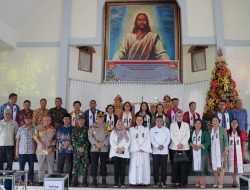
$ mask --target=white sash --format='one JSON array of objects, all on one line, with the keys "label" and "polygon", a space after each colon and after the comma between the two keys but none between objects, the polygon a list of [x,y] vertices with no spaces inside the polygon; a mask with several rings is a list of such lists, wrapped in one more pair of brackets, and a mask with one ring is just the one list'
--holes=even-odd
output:
[{"label": "white sash", "polygon": [[96,121],[97,115],[97,110],[96,110],[94,115],[93,115],[90,109],[89,112],[89,127],[93,125],[94,124],[93,119],[93,117],[95,117],[95,121]]},{"label": "white sash", "polygon": [[[75,112],[75,110],[72,114],[71,121],[71,125],[75,127],[76,126],[76,122],[77,118]],[[82,115],[82,111],[81,113],[80,111],[79,116]]]},{"label": "white sash", "polygon": [[172,123],[176,122],[175,113],[172,109],[171,111],[171,123]]},{"label": "white sash", "polygon": [[[163,114],[162,113],[163,122],[163,126],[166,127],[167,119],[165,115]],[[156,113],[156,117],[160,114]]]},{"label": "white sash", "polygon": [[216,171],[221,168],[221,155],[220,144],[219,131],[219,127],[216,132],[217,133],[214,133],[214,129],[212,127],[211,138],[211,151],[212,165],[213,171]]},{"label": "white sash", "polygon": [[109,114],[107,114],[106,117],[106,123],[111,126],[112,130],[113,129],[115,124],[114,121],[114,114],[112,114],[111,120]]},{"label": "white sash", "polygon": [[132,120],[132,116],[131,112],[125,113],[127,112],[123,112],[122,119],[122,120],[124,123],[125,129],[129,128],[131,126]]},{"label": "white sash", "polygon": [[73,112],[71,121],[71,125],[75,127],[76,121],[76,116],[75,112]]},{"label": "white sash", "polygon": [[[226,130],[230,129],[230,120],[228,112],[223,113],[225,114],[226,124]],[[220,124],[222,127],[222,113],[218,112],[218,115],[217,113],[219,120],[220,118]]]},{"label": "white sash", "polygon": [[9,109],[13,110],[12,111],[12,120],[16,121],[17,111],[17,106],[15,105],[14,104],[12,108],[10,108],[9,104],[7,104],[6,108]]},{"label": "white sash", "polygon": [[[201,149],[197,150],[199,151],[193,150],[193,163],[194,171],[201,171]],[[193,144],[197,145],[201,145],[202,130],[200,130],[198,135],[196,135],[195,130],[192,135],[192,140]]]},{"label": "white sash", "polygon": [[194,116],[193,118],[193,114],[189,111],[189,122],[191,123],[189,123],[192,128],[194,125],[194,120],[198,119],[198,116],[195,111]]},{"label": "white sash", "polygon": [[243,166],[242,153],[240,137],[237,133],[234,135],[232,134],[229,138],[229,172],[234,173],[234,148],[236,145],[236,150],[237,166],[238,174],[243,173]]},{"label": "white sash", "polygon": [[146,115],[147,127],[151,128],[150,127],[150,117],[147,113]]}]

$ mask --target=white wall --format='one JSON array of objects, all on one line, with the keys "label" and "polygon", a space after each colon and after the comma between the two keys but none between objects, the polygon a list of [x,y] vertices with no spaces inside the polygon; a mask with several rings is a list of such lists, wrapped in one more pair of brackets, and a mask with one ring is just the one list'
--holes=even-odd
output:
[{"label": "white wall", "polygon": [[211,72],[214,67],[215,59],[215,54],[216,50],[215,46],[208,46],[205,51],[206,51],[206,65],[207,69],[202,71],[196,72],[192,72],[191,58],[191,54],[187,52],[191,46],[183,46],[183,72],[184,70],[183,76],[184,82],[187,83],[198,81],[200,81],[209,80],[211,76]]},{"label": "white wall", "polygon": [[58,76],[57,70],[58,72],[59,62],[58,58],[59,53],[58,48],[19,48],[13,51],[0,52],[0,105],[7,101],[9,93],[13,92],[17,93],[19,97],[18,102],[21,106],[23,101],[23,100],[27,99],[31,100],[34,107],[38,107],[40,98],[44,98],[48,99],[49,107],[54,104],[54,99],[57,95],[56,88]]},{"label": "white wall", "polygon": [[[247,46],[235,46],[231,47],[229,46],[225,48],[226,58],[228,65],[232,72],[232,76],[235,80],[237,89],[238,89],[240,98],[243,100],[244,106],[248,111],[249,114],[250,112],[250,76],[249,72],[250,64],[250,53],[249,55],[250,50],[250,46],[246,47]],[[250,117],[249,120],[250,122]]]},{"label": "white wall", "polygon": [[93,55],[93,64],[92,71],[94,72],[90,72],[82,71],[78,70],[78,69],[79,49],[76,47],[70,47],[69,68],[69,78],[79,79],[81,80],[97,82],[99,83],[102,82],[102,73],[103,69],[102,54],[102,50],[101,46],[93,46],[96,52]]},{"label": "white wall", "polygon": [[223,4],[223,11],[224,27],[224,31],[225,39],[244,40],[250,40],[250,23],[248,20],[250,17],[250,1],[248,0],[236,0],[238,1],[232,0],[222,0]]},{"label": "white wall", "polygon": [[197,0],[186,0],[186,10],[187,16],[186,14],[187,24],[187,36],[190,37],[210,37],[215,35],[214,19],[213,4],[213,0],[201,0],[203,1]]},{"label": "white wall", "polygon": [[18,32],[17,37],[17,41],[20,42],[52,42],[59,41],[60,39],[61,24],[62,12],[62,0],[42,0],[44,1],[42,5],[38,11],[22,26]]},{"label": "white wall", "polygon": [[97,6],[97,0],[72,0],[71,19],[71,32],[70,37],[81,38],[91,38],[96,37],[97,21],[97,11],[98,13]]}]

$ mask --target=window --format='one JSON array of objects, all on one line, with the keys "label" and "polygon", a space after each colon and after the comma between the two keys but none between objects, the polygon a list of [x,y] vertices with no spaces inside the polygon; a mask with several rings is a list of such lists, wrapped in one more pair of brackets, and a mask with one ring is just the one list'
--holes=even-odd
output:
[{"label": "window", "polygon": [[192,46],[189,50],[188,52],[191,53],[191,60],[192,68],[192,72],[203,71],[201,70],[206,70],[206,54],[205,49],[209,46]]},{"label": "window", "polygon": [[95,49],[93,47],[87,46],[80,46],[82,47],[78,47],[79,51],[78,69],[79,70],[83,71],[92,72],[93,58],[93,53],[95,53]]}]

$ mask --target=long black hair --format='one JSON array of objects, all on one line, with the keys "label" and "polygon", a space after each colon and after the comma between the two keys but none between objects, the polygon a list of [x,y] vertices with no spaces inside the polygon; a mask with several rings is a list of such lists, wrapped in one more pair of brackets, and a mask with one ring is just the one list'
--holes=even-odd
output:
[{"label": "long black hair", "polygon": [[152,116],[151,112],[150,114],[149,106],[147,102],[142,102],[140,105],[140,109],[138,113],[142,113],[142,105],[145,104],[147,108],[146,109],[146,114],[149,114],[147,115]]},{"label": "long black hair", "polygon": [[239,136],[241,129],[240,131],[239,123],[237,119],[233,119],[230,124],[229,135],[231,136],[233,128],[232,130],[232,122],[235,121],[238,123],[238,128],[237,126],[236,130]]}]

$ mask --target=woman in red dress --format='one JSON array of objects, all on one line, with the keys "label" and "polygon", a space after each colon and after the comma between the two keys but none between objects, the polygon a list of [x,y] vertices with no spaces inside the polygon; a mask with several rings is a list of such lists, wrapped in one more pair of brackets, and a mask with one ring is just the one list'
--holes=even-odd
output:
[{"label": "woman in red dress", "polygon": [[234,119],[233,119],[231,123],[230,129],[227,131],[229,142],[229,156],[228,160],[229,170],[232,174],[233,182],[232,186],[235,187],[237,186],[236,177],[238,173],[243,173],[243,150],[244,142],[246,142],[246,137],[245,133],[240,131],[239,126],[238,120]]}]

